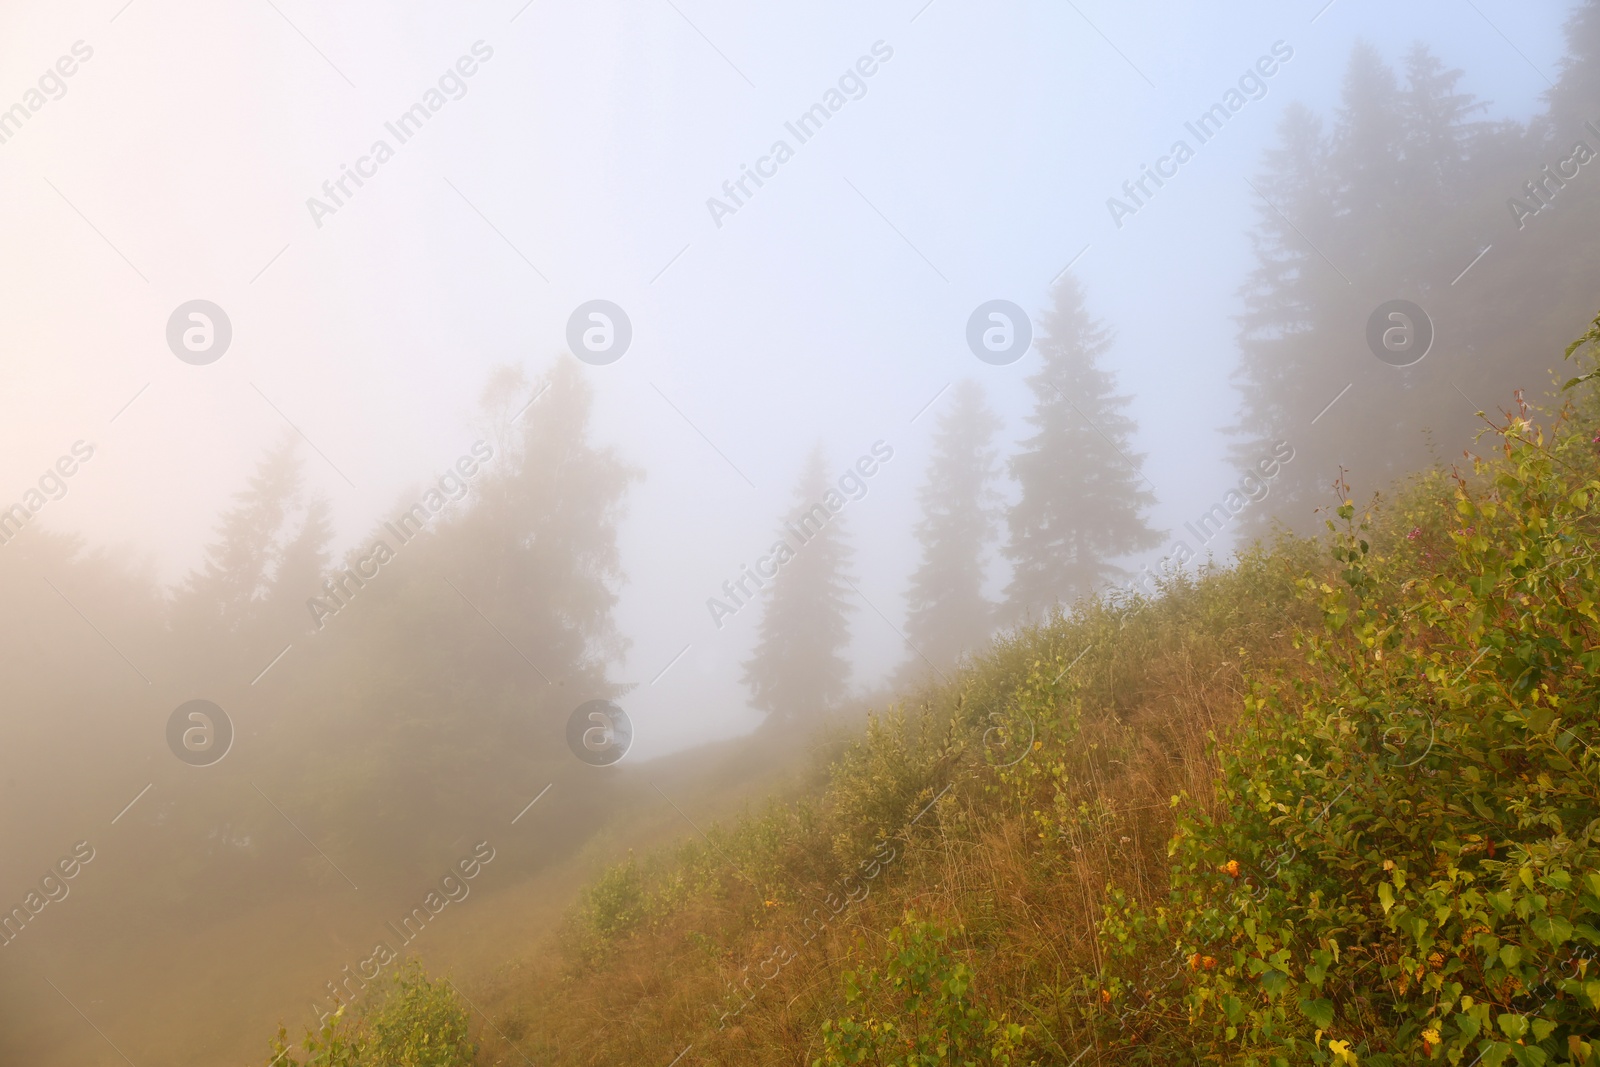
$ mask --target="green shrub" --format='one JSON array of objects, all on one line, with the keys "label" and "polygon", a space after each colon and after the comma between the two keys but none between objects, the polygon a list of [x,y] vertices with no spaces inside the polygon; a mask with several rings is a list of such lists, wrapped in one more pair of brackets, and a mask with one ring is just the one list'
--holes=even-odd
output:
[{"label": "green shrub", "polygon": [[1261,684],[1247,702],[1242,728],[1224,750],[1221,818],[1187,817],[1173,840],[1172,900],[1158,912],[1114,909],[1104,930],[1123,967],[1107,985],[1108,1011],[1161,1063],[1163,1047],[1235,1063],[1309,1063],[1592,1064],[1600,1021],[1600,648],[1600,528],[1593,506],[1600,497],[1593,441],[1560,422],[1549,440],[1521,415],[1500,429],[1503,456],[1477,464],[1478,481],[1459,480],[1435,530],[1417,526],[1376,552],[1347,501],[1335,545],[1343,588],[1307,579],[1307,593],[1320,598],[1326,626],[1306,639],[1312,671],[1291,685]]},{"label": "green shrub", "polygon": [[645,883],[638,864],[631,855],[625,862],[607,868],[593,884],[585,890],[579,909],[583,924],[596,943],[603,944],[625,936],[643,919],[647,905]]},{"label": "green shrub", "polygon": [[383,987],[376,1002],[349,1015],[344,1005],[327,1019],[318,1031],[308,1031],[302,1044],[305,1059],[298,1059],[287,1043],[286,1031],[282,1027],[272,1045],[272,1067],[470,1067],[477,1051],[468,1034],[469,1012],[447,980],[430,981],[417,960],[406,963]]},{"label": "green shrub", "polygon": [[1024,1027],[991,1017],[974,995],[972,970],[953,955],[948,946],[950,932],[908,913],[901,925],[890,931],[882,969],[844,972],[844,998],[851,1014],[822,1024],[823,1056],[814,1062],[814,1067],[867,1064],[877,1067],[913,1067],[1009,1065],[1031,1062],[1018,1056],[1026,1035]]}]

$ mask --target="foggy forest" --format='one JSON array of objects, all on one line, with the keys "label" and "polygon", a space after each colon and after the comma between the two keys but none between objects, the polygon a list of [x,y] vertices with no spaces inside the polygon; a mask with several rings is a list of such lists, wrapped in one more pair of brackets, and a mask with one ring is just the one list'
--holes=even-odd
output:
[{"label": "foggy forest", "polygon": [[1254,1064],[1600,1065],[1600,0],[1112,4],[734,6],[714,3],[422,5],[24,1],[0,11],[0,305],[8,326],[0,383],[0,1065],[309,1067]]}]

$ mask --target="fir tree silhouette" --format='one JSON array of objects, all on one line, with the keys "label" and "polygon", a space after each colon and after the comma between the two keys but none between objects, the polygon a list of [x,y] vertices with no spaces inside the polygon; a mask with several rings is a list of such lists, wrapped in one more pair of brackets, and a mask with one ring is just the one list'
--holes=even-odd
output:
[{"label": "fir tree silhouette", "polygon": [[1143,514],[1155,497],[1142,483],[1142,456],[1131,451],[1130,439],[1137,426],[1124,412],[1129,398],[1115,395],[1113,377],[1098,364],[1110,345],[1110,335],[1088,315],[1079,283],[1068,273],[1055,288],[1053,306],[1036,343],[1042,367],[1027,380],[1036,404],[1028,420],[1035,430],[1010,461],[1010,471],[1021,487],[1021,497],[1008,515],[1010,538],[1005,553],[1015,568],[1006,593],[1005,614],[1010,621],[1043,616],[1058,604],[1066,605],[1125,574],[1113,559],[1157,546],[1160,536],[1147,524]]},{"label": "fir tree silhouette", "polygon": [[983,594],[988,554],[997,529],[997,453],[991,444],[1002,423],[986,403],[981,385],[969,379],[955,385],[948,408],[939,420],[926,480],[918,495],[922,516],[913,531],[921,548],[921,562],[910,581],[907,635],[910,642],[934,668],[944,668],[985,642],[992,632],[995,606]]},{"label": "fir tree silhouette", "polygon": [[782,534],[791,542],[797,539],[796,530],[806,538],[782,564],[767,593],[756,649],[744,666],[743,682],[750,688],[752,705],[768,713],[776,723],[795,723],[820,714],[846,695],[850,666],[844,655],[848,642],[848,614],[854,608],[849,600],[848,567],[851,555],[837,511],[845,500],[829,483],[821,445],[809,455],[797,486],[796,501]]}]

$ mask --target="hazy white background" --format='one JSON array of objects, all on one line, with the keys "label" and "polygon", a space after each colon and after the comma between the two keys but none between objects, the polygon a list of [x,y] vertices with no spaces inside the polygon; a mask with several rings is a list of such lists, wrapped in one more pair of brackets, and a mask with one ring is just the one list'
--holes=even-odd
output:
[{"label": "hazy white background", "polygon": [[[910,420],[949,381],[976,376],[1018,436],[1034,359],[994,369],[966,351],[963,324],[977,303],[1000,296],[1037,311],[1053,278],[1075,255],[1094,310],[1119,337],[1111,360],[1137,420],[1162,529],[1178,528],[1232,485],[1221,428],[1235,419],[1233,321],[1254,209],[1249,176],[1290,100],[1329,113],[1354,40],[1371,39],[1393,63],[1421,38],[1501,117],[1527,118],[1554,76],[1567,4],[1507,0],[1234,4],[886,2],[743,6],[705,1],[313,4],[301,0],[9,2],[0,8],[0,108],[10,106],[78,39],[95,54],[0,153],[0,507],[16,499],[79,437],[98,451],[40,521],[144,558],[166,579],[194,564],[219,512],[285,424],[266,396],[354,483],[305,450],[312,487],[331,498],[343,546],[358,539],[471,444],[476,401],[493,364],[521,360],[536,374],[563,350],[566,318],[585,299],[610,298],[631,314],[635,343],[619,363],[583,369],[599,392],[597,436],[646,469],[622,534],[628,576],[618,623],[635,644],[618,678],[647,683],[688,643],[691,651],[659,681],[628,697],[641,758],[753,726],[737,677],[759,615],[748,610],[716,632],[704,600],[767,547],[804,453],[820,439],[839,469],[882,437],[896,454],[847,515],[862,593],[901,626],[915,498],[938,405]],[[1254,100],[1119,232],[1104,203],[1280,39],[1296,52]],[[704,201],[757,157],[879,39],[895,56],[736,216],[715,227]],[[305,203],[375,140],[480,38],[495,54],[448,105],[319,230]],[[170,311],[196,296],[218,302],[233,319],[232,350],[208,368],[179,363],[163,340]],[[858,684],[873,684],[908,653],[893,629],[863,604],[853,623]],[[702,439],[695,426],[754,482],[754,490]]]}]

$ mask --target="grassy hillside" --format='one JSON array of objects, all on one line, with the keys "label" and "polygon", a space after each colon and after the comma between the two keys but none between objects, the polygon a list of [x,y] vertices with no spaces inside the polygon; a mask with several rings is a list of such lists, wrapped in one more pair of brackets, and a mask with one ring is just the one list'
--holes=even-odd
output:
[{"label": "grassy hillside", "polygon": [[[437,1064],[1067,1064],[1071,1063],[1600,1064],[1600,753],[1600,584],[1600,432],[1592,393],[1536,425],[1520,410],[1486,433],[1471,469],[1423,475],[1365,513],[1335,500],[1324,541],[1283,540],[1228,567],[1170,580],[1156,598],[1092,603],[1007,636],[990,652],[876,717],[834,763],[822,788],[609,869],[584,891],[560,938],[491,975],[455,979],[473,1007],[414,973],[368,1021],[338,1021],[312,1051],[286,1053],[278,1062]],[[366,1041],[370,1051],[327,1056],[323,1044]]]}]

